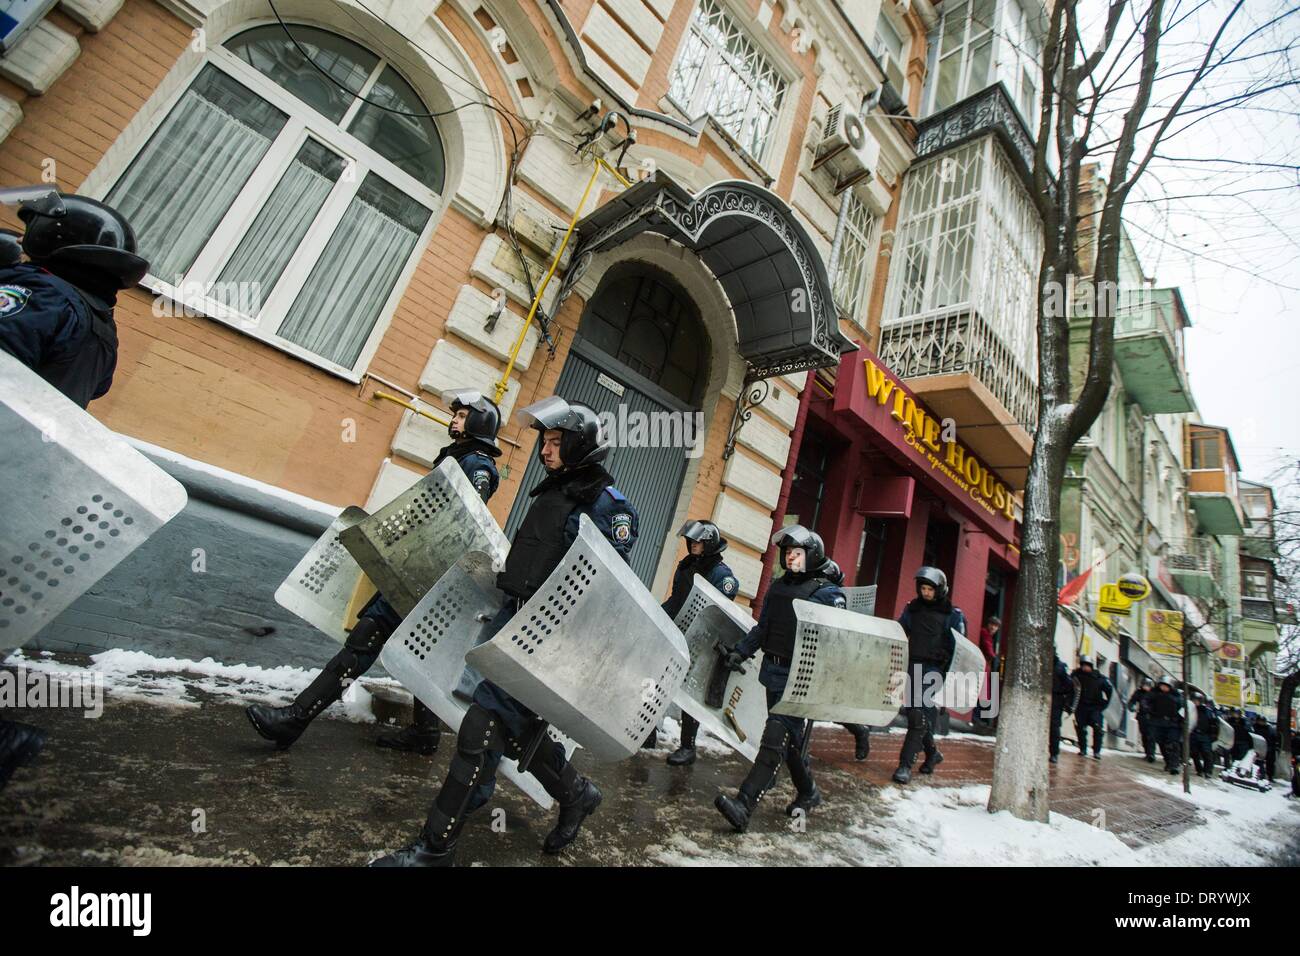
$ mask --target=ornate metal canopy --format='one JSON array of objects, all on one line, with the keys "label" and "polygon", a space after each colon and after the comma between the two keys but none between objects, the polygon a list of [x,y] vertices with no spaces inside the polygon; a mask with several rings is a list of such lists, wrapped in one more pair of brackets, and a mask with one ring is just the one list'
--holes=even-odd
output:
[{"label": "ornate metal canopy", "polygon": [[593,255],[620,244],[643,232],[654,232],[676,240],[696,252],[721,284],[736,318],[738,351],[750,366],[752,379],[836,365],[842,352],[854,346],[840,333],[826,266],[808,234],[786,203],[766,188],[745,181],[722,181],[693,195],[661,171],[652,178],[636,184],[580,221],[570,269],[561,294],[561,301],[588,266]]}]

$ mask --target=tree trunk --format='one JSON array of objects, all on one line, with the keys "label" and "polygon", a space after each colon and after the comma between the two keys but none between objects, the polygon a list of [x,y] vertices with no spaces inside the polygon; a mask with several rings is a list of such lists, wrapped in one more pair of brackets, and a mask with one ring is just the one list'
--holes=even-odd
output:
[{"label": "tree trunk", "polygon": [[1300,682],[1300,667],[1284,678],[1280,686],[1279,697],[1277,704],[1277,727],[1280,738],[1285,734],[1290,737],[1289,745],[1284,739],[1281,743],[1288,744],[1283,748],[1294,754],[1297,750],[1297,735],[1289,733],[1291,724],[1292,712],[1292,701]]},{"label": "tree trunk", "polygon": [[1048,731],[1057,606],[1056,573],[1059,556],[1060,508],[1059,491],[1070,446],[1063,431],[1065,410],[1054,408],[1039,422],[1024,494],[1026,525],[1023,530],[1020,570],[1010,641],[996,737],[993,784],[988,807],[991,813],[1006,809],[1019,818],[1047,823],[1049,808],[1048,779]]}]

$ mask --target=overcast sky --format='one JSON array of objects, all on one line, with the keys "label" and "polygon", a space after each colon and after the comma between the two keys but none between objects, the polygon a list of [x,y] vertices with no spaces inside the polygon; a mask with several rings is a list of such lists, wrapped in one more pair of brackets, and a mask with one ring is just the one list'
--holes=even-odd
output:
[{"label": "overcast sky", "polygon": [[[1188,374],[1202,420],[1230,428],[1245,478],[1263,480],[1278,467],[1280,456],[1300,457],[1300,234],[1300,122],[1297,118],[1298,91],[1292,86],[1202,120],[1161,148],[1167,156],[1274,164],[1281,168],[1184,161],[1155,163],[1133,195],[1125,217],[1145,270],[1161,286],[1180,286],[1193,324],[1186,337]],[[1295,77],[1295,53],[1241,64],[1206,88],[1216,98]],[[1300,44],[1300,16],[1292,16],[1264,39],[1269,49]],[[1244,25],[1264,22],[1284,4],[1252,0],[1243,8]],[[1193,54],[1190,46],[1162,51],[1162,68],[1177,56]]]}]

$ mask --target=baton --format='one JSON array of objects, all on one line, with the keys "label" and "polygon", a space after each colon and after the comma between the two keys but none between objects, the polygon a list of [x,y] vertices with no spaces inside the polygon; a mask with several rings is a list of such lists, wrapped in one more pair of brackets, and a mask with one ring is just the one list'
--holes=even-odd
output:
[{"label": "baton", "polygon": [[536,726],[535,733],[518,759],[518,769],[521,774],[526,773],[540,746],[542,740],[548,736],[549,723],[543,719],[539,719],[534,722]]}]

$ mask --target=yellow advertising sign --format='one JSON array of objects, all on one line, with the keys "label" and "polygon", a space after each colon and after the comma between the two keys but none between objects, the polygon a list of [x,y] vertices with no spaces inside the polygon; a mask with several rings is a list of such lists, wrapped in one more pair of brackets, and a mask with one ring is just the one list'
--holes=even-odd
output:
[{"label": "yellow advertising sign", "polygon": [[1147,609],[1145,617],[1146,623],[1146,648],[1150,653],[1171,656],[1181,656],[1183,652],[1183,630],[1184,624],[1183,613],[1161,609]]},{"label": "yellow advertising sign", "polygon": [[1241,673],[1223,672],[1217,672],[1214,676],[1214,698],[1216,703],[1223,706],[1236,707],[1242,707],[1242,677]]},{"label": "yellow advertising sign", "polygon": [[1246,659],[1244,644],[1233,642],[1223,642],[1216,654],[1220,659],[1234,667],[1243,667]]},{"label": "yellow advertising sign", "polygon": [[1124,594],[1117,583],[1110,583],[1103,585],[1100,591],[1099,609],[1102,613],[1123,616],[1129,616],[1133,599]]}]

